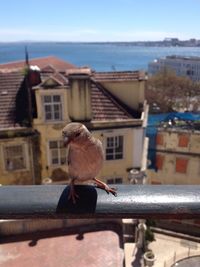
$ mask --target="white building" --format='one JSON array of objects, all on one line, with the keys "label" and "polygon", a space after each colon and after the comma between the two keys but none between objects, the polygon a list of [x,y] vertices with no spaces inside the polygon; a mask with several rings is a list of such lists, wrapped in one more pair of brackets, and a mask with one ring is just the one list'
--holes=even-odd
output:
[{"label": "white building", "polygon": [[200,81],[200,57],[190,57],[178,56],[172,55],[174,56],[167,56],[166,58],[162,58],[154,60],[154,61],[149,63],[148,67],[148,71],[150,75],[153,75],[162,70],[166,68],[173,70],[179,76],[185,76],[190,78],[191,80],[196,81]]}]

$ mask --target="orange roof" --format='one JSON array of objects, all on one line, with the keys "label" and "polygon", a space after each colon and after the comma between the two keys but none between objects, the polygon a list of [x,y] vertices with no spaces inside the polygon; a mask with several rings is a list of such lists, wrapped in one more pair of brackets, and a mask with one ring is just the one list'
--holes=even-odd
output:
[{"label": "orange roof", "polygon": [[[141,115],[137,112],[129,108],[121,101],[113,95],[101,84],[101,80],[108,79],[119,81],[125,79],[137,79],[139,73],[134,72],[102,73],[90,73],[87,69],[86,73],[89,74],[89,78],[91,81],[91,106],[93,115],[92,120],[95,121],[124,120],[124,121],[136,118]],[[0,129],[14,127],[19,127],[16,123],[16,115],[19,108],[16,107],[16,98],[20,90],[22,83],[24,80],[24,76],[21,70],[13,72],[13,67],[21,69],[24,64],[23,60],[21,62],[2,64],[0,66]],[[68,79],[69,78],[66,72],[66,67],[69,66],[69,74],[85,73],[84,71],[79,69],[72,72],[72,67],[73,66],[54,57],[50,57],[46,58],[36,59],[30,61],[30,63],[38,66],[42,70],[44,67],[45,71],[40,71],[42,82],[40,85],[42,87],[47,79],[51,78],[57,81],[61,85],[65,86],[66,88],[70,89],[70,85]],[[58,68],[63,68],[64,72],[58,72]],[[7,68],[1,69],[2,66]]]},{"label": "orange roof", "polygon": [[[75,65],[72,64],[62,60],[54,56],[50,56],[46,57],[32,59],[29,59],[29,64],[31,65],[35,65],[42,69],[49,65],[50,65],[55,69],[58,71],[63,72],[61,71],[65,72],[67,69],[71,69],[75,68]],[[17,70],[21,69],[25,67],[25,60],[20,60],[22,61],[16,61],[8,63],[0,64],[0,70]]]},{"label": "orange roof", "polygon": [[113,120],[122,120],[133,119],[133,116],[124,108],[120,105],[116,99],[114,99],[112,95],[104,88],[98,84],[97,84],[93,82],[91,85],[91,101],[93,117],[92,119],[95,121],[108,120],[106,121]]}]

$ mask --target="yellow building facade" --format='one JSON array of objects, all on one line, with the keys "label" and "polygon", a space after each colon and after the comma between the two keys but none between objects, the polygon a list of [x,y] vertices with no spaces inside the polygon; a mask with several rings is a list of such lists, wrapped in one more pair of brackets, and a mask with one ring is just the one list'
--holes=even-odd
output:
[{"label": "yellow building facade", "polygon": [[[28,107],[22,108],[23,105],[27,105],[28,101],[23,92],[18,105],[19,109],[22,110],[16,124],[16,113],[13,117],[9,125],[3,125],[1,118],[5,121],[7,116],[5,112],[0,115],[0,184],[37,184],[50,182],[57,183],[67,183],[69,180],[67,162],[67,149],[63,146],[62,133],[63,127],[68,123],[77,121],[85,124],[95,137],[100,139],[103,145],[105,156],[104,165],[98,177],[108,183],[129,183],[130,177],[130,170],[136,169],[141,170],[146,148],[144,145],[146,124],[148,113],[148,107],[145,102],[144,95],[146,80],[145,76],[139,72],[96,72],[92,71],[88,68],[76,68],[51,58],[50,59],[57,67],[43,63],[47,58],[43,59],[37,61],[42,67],[38,73],[34,72],[37,76],[34,81],[41,81],[31,87],[32,105],[31,109]],[[27,90],[24,78],[20,71],[20,79],[17,83],[13,84],[13,94],[12,99],[13,106],[8,105],[8,114],[13,113],[17,110],[15,105],[22,83],[24,87],[22,91]],[[12,132],[11,136],[3,134],[4,132],[8,133]],[[32,109],[32,118],[28,115]],[[16,167],[11,167],[14,162]],[[9,76],[6,81],[9,83]],[[34,64],[38,65],[35,60]],[[10,151],[7,147],[11,147]]]},{"label": "yellow building facade", "polygon": [[24,137],[15,137],[15,133],[13,131],[13,135],[9,136],[6,132],[7,138],[6,135],[0,143],[1,156],[0,154],[1,162],[0,172],[1,174],[0,182],[2,185],[11,184],[30,184],[35,183],[35,177],[34,173],[33,158],[29,156],[32,155],[32,143],[30,138]]},{"label": "yellow building facade", "polygon": [[[134,168],[140,169],[142,160],[145,132],[147,112],[146,104],[142,113],[137,110],[137,118],[135,118],[119,105],[116,99],[112,99],[111,95],[104,89],[98,87],[94,81],[95,75],[88,69],[68,71],[67,76],[69,83],[64,84],[51,76],[47,78],[38,86],[34,87],[36,98],[38,118],[34,119],[33,126],[41,134],[41,152],[42,179],[45,183],[49,178],[56,182],[67,181],[68,177],[67,162],[67,152],[63,145],[61,132],[63,127],[68,123],[72,121],[78,121],[84,123],[96,138],[100,139],[103,145],[105,153],[104,167],[98,177],[107,182],[120,183],[129,183],[128,179],[129,171]],[[139,88],[137,83],[134,79],[132,88],[129,80],[129,91],[137,92],[134,97],[134,101],[138,100],[137,109],[141,100],[142,93],[139,95],[137,91]],[[101,102],[100,113],[95,110],[95,104],[99,96],[105,103]],[[129,93],[127,88],[125,93],[121,82],[121,96]],[[48,110],[55,109],[56,106],[58,114],[56,119],[56,111],[50,112],[48,117]],[[114,108],[120,115],[112,116],[111,115]],[[142,82],[137,81],[144,86],[140,89],[144,92],[145,80]],[[113,146],[110,150],[110,155],[107,154],[108,146]],[[112,110],[110,111],[105,109],[106,104]],[[118,91],[117,97],[121,98]],[[101,94],[104,94],[103,98]]]}]

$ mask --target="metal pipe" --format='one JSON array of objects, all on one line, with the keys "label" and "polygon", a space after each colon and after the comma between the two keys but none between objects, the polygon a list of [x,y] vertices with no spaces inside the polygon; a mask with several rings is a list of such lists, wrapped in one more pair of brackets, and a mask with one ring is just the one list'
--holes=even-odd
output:
[{"label": "metal pipe", "polygon": [[108,194],[101,189],[97,189],[91,185],[76,185],[75,189],[79,197],[75,205],[68,199],[69,191],[69,186],[63,185],[36,185],[34,186],[0,186],[0,219],[55,218],[140,218],[169,219],[173,218],[184,219],[192,219],[200,218],[200,186],[178,185],[116,185],[118,193],[117,197]]}]

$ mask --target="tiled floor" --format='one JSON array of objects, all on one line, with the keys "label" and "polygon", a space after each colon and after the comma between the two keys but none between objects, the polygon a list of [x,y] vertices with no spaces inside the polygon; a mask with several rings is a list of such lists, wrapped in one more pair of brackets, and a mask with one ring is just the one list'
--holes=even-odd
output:
[{"label": "tiled floor", "polygon": [[0,245],[0,266],[3,267],[28,267],[26,266],[35,267],[87,267],[122,267],[123,257],[123,251],[119,246],[119,242],[118,235],[111,231],[98,231],[100,232],[85,233],[83,236],[71,235],[41,239],[35,242],[31,240],[27,241],[10,243],[5,243]]},{"label": "tiled floor", "polygon": [[[152,249],[155,254],[156,258],[156,260],[154,266],[157,267],[170,267],[176,262],[181,259],[186,258],[189,256],[200,255],[200,244],[197,242],[187,240],[178,238],[179,237],[174,237],[167,235],[160,234],[156,233],[155,236],[156,241],[151,242],[148,248]],[[197,266],[200,266],[200,262],[199,265]],[[191,267],[193,266],[192,264]]]},{"label": "tiled floor", "polygon": [[[155,241],[151,242],[148,247],[154,252],[156,259],[153,266],[156,267],[170,267],[175,266],[186,267],[196,267],[196,266],[200,267],[200,263],[199,259],[200,255],[200,242],[191,241],[184,239],[179,238],[181,237],[175,237],[165,234],[155,233]],[[125,243],[125,255],[126,255],[125,259],[126,267],[144,267],[144,263],[143,254],[141,250],[142,249],[138,249],[135,243]],[[178,266],[176,263],[182,259],[186,258],[189,256],[196,256],[199,255],[199,256],[186,261],[181,262]]]}]

